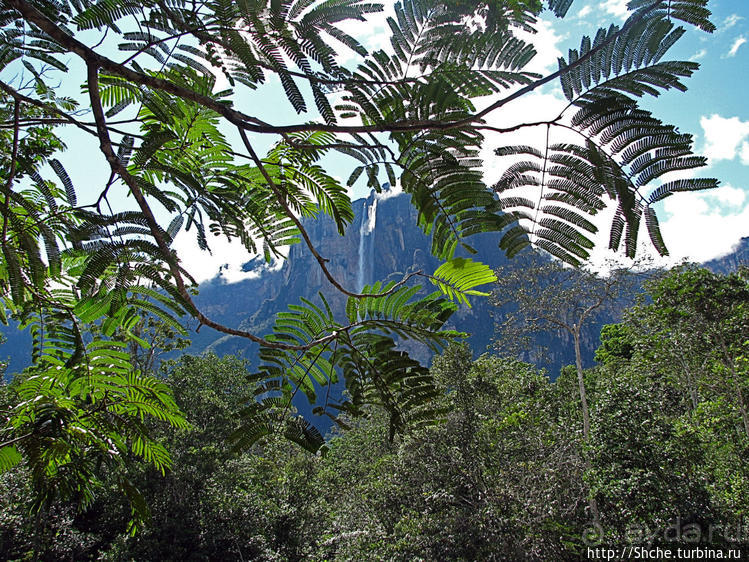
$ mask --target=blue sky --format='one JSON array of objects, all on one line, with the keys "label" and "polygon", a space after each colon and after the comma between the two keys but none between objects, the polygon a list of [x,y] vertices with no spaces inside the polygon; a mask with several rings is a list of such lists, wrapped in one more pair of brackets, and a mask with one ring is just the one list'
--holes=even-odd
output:
[{"label": "blue sky", "polygon": [[[718,28],[712,35],[690,28],[666,58],[697,61],[702,68],[686,82],[688,92],[669,91],[656,98],[644,99],[644,106],[665,122],[694,135],[696,153],[709,157],[709,164],[692,175],[700,177],[717,177],[722,187],[708,192],[675,194],[658,205],[657,209],[665,239],[671,255],[661,263],[673,264],[685,259],[704,261],[730,252],[742,237],[749,236],[749,104],[746,97],[749,84],[749,3],[744,0],[713,0],[709,6],[713,13],[712,20]],[[626,0],[575,0],[565,18],[561,20],[546,12],[538,25],[538,32],[533,39],[539,53],[532,64],[532,69],[545,74],[557,69],[557,56],[564,56],[569,48],[578,48],[583,35],[593,36],[599,27],[622,23],[627,17]],[[504,126],[527,120],[557,115],[563,99],[559,83],[553,83],[515,104],[504,115],[499,113],[489,118],[492,124]],[[365,36],[367,43],[373,46],[382,46],[386,43],[385,22],[351,26]],[[501,169],[494,166],[492,151],[496,146],[516,141],[490,139],[485,155],[487,181],[499,177]],[[540,134],[529,131],[516,136],[517,140],[541,141]],[[601,245],[605,248],[608,229],[603,216]],[[597,262],[611,257],[607,251],[598,251],[594,257]],[[650,248],[647,242],[642,249],[645,254]]]},{"label": "blue sky", "polygon": [[[701,261],[729,252],[742,236],[749,236],[749,106],[746,93],[749,82],[749,3],[744,0],[713,0],[710,4],[718,30],[711,35],[691,29],[671,52],[670,58],[698,61],[702,68],[695,76],[687,80],[688,92],[669,92],[646,101],[646,106],[658,117],[694,135],[696,152],[709,156],[709,166],[695,175],[720,178],[719,190],[697,194],[677,194],[665,200],[657,209],[665,239],[671,253],[670,264],[685,258]],[[575,0],[566,18],[560,20],[547,13],[538,23],[538,32],[532,39],[539,53],[529,69],[545,74],[555,70],[557,57],[578,46],[583,34],[594,35],[598,27],[625,21],[627,0]],[[213,277],[221,265],[229,264],[223,279],[236,281],[246,277],[240,266],[251,258],[239,245],[212,238],[213,255],[198,252],[192,233],[178,237],[177,246],[188,269],[201,281]],[[94,197],[109,174],[95,140],[75,130],[66,130],[65,137],[71,150],[60,157],[78,187]],[[297,116],[286,102],[277,82],[271,81],[257,92],[241,91],[236,97],[236,105],[275,124],[313,120],[314,115]],[[560,87],[554,82],[513,104],[508,110],[491,115],[490,124],[504,126],[557,113],[564,102]],[[371,49],[389,48],[386,17],[392,13],[392,3],[386,2],[386,12],[371,16],[368,22],[347,22],[343,27]],[[492,154],[495,147],[520,141],[541,144],[538,131],[525,131],[514,138],[489,138],[484,155],[487,181],[492,182],[501,174],[502,168]],[[78,61],[71,57],[72,70],[61,83],[66,94],[79,96],[84,75]],[[339,157],[328,162],[334,174],[345,181],[354,163]],[[354,198],[366,196],[367,190],[361,180],[351,192]],[[113,43],[106,53],[117,61],[126,58],[128,53],[118,53]],[[93,45],[100,39],[94,32],[80,35],[81,40]],[[352,53],[343,56],[349,66],[356,64],[356,56]],[[601,245],[605,248],[608,229],[603,223]],[[126,205],[125,191],[121,189],[117,200]],[[596,253],[596,260],[607,258],[606,251]]]},{"label": "blue sky", "polygon": [[[669,91],[659,97],[644,100],[644,105],[660,119],[694,135],[696,153],[709,157],[709,166],[691,174],[701,177],[717,177],[722,185],[716,190],[699,193],[678,193],[658,204],[657,210],[665,240],[671,255],[658,263],[673,264],[685,260],[704,261],[729,253],[742,237],[749,236],[749,106],[746,93],[749,83],[749,3],[744,0],[718,0],[710,3],[718,30],[712,34],[690,29],[672,50],[668,58],[700,62],[701,69],[687,81],[688,92]],[[583,35],[594,35],[598,27],[622,23],[626,17],[626,0],[609,0],[602,2],[575,0],[567,16],[561,20],[547,13],[539,20],[538,32],[532,39],[539,51],[530,68],[543,74],[557,70],[557,57],[578,46]],[[490,123],[500,126],[514,124],[521,120],[537,120],[545,115],[554,116],[566,102],[557,83],[553,83],[515,103],[505,112],[491,116]],[[345,28],[371,49],[389,48],[386,16],[392,13],[392,4],[386,3],[385,13],[373,16],[365,23],[352,22]],[[492,154],[498,145],[526,141],[542,143],[542,131],[527,131],[509,139],[489,139],[484,155],[487,182],[498,179],[502,169]],[[609,217],[604,212],[601,217],[599,248],[594,255],[594,262],[599,264],[614,257],[606,249]],[[237,270],[242,260],[227,247],[213,258],[218,262],[228,257],[230,268],[223,276],[228,280],[237,280],[245,276]],[[272,109],[261,103],[257,110],[275,116],[274,122],[293,120],[294,116],[283,104]],[[644,232],[641,236],[641,255],[655,255]],[[348,176],[347,164],[337,160],[331,164],[344,180]],[[368,190],[361,181],[354,186],[353,197],[364,197]],[[663,180],[677,179],[674,175]]]}]

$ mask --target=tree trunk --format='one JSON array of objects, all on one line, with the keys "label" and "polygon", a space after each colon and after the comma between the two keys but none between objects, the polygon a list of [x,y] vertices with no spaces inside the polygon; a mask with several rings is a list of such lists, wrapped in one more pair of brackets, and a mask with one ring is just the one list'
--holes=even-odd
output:
[{"label": "tree trunk", "polygon": [[584,382],[584,376],[582,364],[582,360],[580,342],[580,329],[576,325],[573,334],[576,359],[576,365],[581,406],[583,417],[583,433],[585,444],[589,443],[590,437],[590,422],[588,406]]},{"label": "tree trunk", "polygon": [[[576,361],[576,366],[583,419],[583,428],[584,444],[588,445],[590,441],[590,418],[584,382],[584,374],[582,364],[582,356],[580,342],[580,326],[575,326],[573,333]],[[600,526],[600,515],[595,498],[591,497],[588,501],[591,515],[595,525]],[[591,469],[586,450],[583,455],[585,469]]]},{"label": "tree trunk", "polygon": [[686,379],[689,395],[692,405],[692,411],[696,410],[699,403],[699,399],[697,389],[696,376],[694,376],[687,362],[682,358],[678,358],[682,369],[686,375]]}]

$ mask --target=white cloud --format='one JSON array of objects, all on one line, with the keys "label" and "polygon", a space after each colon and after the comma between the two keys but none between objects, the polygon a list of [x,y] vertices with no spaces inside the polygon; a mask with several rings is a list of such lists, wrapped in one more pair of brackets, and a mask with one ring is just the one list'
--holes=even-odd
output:
[{"label": "white cloud", "polygon": [[390,186],[390,188],[386,189],[379,193],[375,193],[375,199],[380,201],[388,199],[399,196],[403,193],[401,184],[398,184],[394,186]]},{"label": "white cloud", "polygon": [[690,60],[693,61],[699,60],[705,57],[707,53],[707,49],[701,49],[695,53],[691,58],[690,56]]},{"label": "white cloud", "polygon": [[[486,117],[488,125],[499,128],[508,128],[524,123],[531,123],[554,119],[567,104],[567,100],[563,98],[560,86],[556,88],[550,93],[532,92],[521,97],[496,110]],[[557,46],[565,37],[558,35],[550,21],[539,19],[536,34],[519,33],[522,39],[533,43],[538,53],[525,70],[546,74],[557,69],[557,60],[562,54]],[[517,132],[501,134],[501,140],[490,131],[486,132],[487,140],[482,151],[482,157],[486,164],[485,169],[486,181],[490,185],[498,180],[505,165],[500,169],[495,166],[497,160],[493,152],[499,145],[528,144],[535,146],[543,145],[544,141],[545,127],[522,128]],[[483,99],[484,107],[495,100]],[[480,103],[478,109],[482,109]]]},{"label": "white cloud", "polygon": [[743,44],[747,42],[747,39],[742,35],[735,40],[730,49],[726,55],[724,55],[724,58],[733,57],[736,55],[738,50]]},{"label": "white cloud", "polygon": [[628,14],[627,6],[628,0],[606,0],[601,6],[607,13],[625,20]]},{"label": "white cloud", "polygon": [[749,121],[742,121],[737,117],[725,118],[714,113],[709,117],[702,117],[700,123],[704,132],[705,145],[701,152],[713,161],[722,160],[732,160],[741,152],[742,161],[749,164],[749,151],[743,146],[749,138]]},{"label": "white cloud", "polygon": [[[494,112],[486,119],[489,126],[505,129],[524,123],[541,122],[554,119],[567,104],[567,100],[561,96],[561,92],[557,93],[545,94],[534,92],[511,102],[506,106]],[[481,157],[484,162],[484,178],[487,185],[492,185],[498,181],[506,168],[514,162],[523,158],[519,157],[515,160],[508,158],[499,159],[494,153],[495,149],[501,146],[518,145],[528,145],[542,148],[545,144],[546,126],[537,126],[535,127],[525,127],[513,132],[496,134],[490,131],[486,131],[486,140],[481,152]],[[562,142],[563,139],[554,137],[551,142]]]},{"label": "white cloud", "polygon": [[590,5],[586,5],[578,12],[577,17],[578,18],[584,18],[589,15],[592,11],[592,9]]},{"label": "white cloud", "polygon": [[[677,193],[666,199],[657,209],[661,232],[670,255],[663,257],[659,256],[651,243],[645,224],[641,225],[638,244],[638,251],[635,265],[670,267],[686,261],[703,262],[721,257],[733,251],[742,237],[749,236],[749,190],[726,185],[717,189],[698,193]],[[593,270],[604,271],[610,268],[609,261],[626,267],[632,264],[621,252],[615,253],[606,249],[610,219],[610,209],[606,209],[596,222],[602,228],[589,261]]]},{"label": "white cloud", "polygon": [[197,244],[194,229],[189,232],[181,231],[176,237],[173,246],[180,258],[182,266],[200,283],[211,280],[220,274],[222,279],[227,283],[235,283],[245,280],[259,277],[263,271],[279,269],[283,265],[283,261],[277,261],[269,266],[264,264],[249,271],[243,271],[242,266],[254,258],[236,238],[230,242],[224,236],[216,237],[209,234],[207,240],[212,253],[201,250]]},{"label": "white cloud", "polygon": [[749,142],[743,142],[740,151],[740,157],[743,164],[749,166]]},{"label": "white cloud", "polygon": [[719,206],[727,206],[729,209],[741,207],[748,199],[748,195],[746,191],[729,185],[726,185],[710,192],[707,192],[703,195],[708,198],[714,199]]},{"label": "white cloud", "polygon": [[567,37],[558,34],[554,27],[552,22],[543,18],[539,18],[535,27],[537,32],[534,34],[518,31],[517,36],[522,39],[533,44],[538,53],[524,70],[534,72],[545,74],[550,72],[556,70],[558,65],[557,60],[562,54],[557,45]]},{"label": "white cloud", "polygon": [[749,195],[746,189],[726,185],[714,190],[701,193],[676,194],[666,199],[662,205],[665,213],[661,213],[661,230],[671,255],[669,262],[674,263],[687,259],[694,261],[706,261],[730,253],[741,237],[749,236]]},{"label": "white cloud", "polygon": [[[383,12],[367,14],[365,21],[351,20],[346,20],[337,25],[340,30],[355,38],[370,52],[381,49],[390,50],[390,29],[387,23],[387,18],[395,15],[394,2],[385,2]],[[338,62],[343,65],[360,60],[360,56],[346,47],[342,47],[339,52]]]},{"label": "white cloud", "polygon": [[736,14],[732,14],[725,19],[721,25],[720,28],[721,31],[724,31],[736,25],[739,21],[744,19],[743,17]]}]

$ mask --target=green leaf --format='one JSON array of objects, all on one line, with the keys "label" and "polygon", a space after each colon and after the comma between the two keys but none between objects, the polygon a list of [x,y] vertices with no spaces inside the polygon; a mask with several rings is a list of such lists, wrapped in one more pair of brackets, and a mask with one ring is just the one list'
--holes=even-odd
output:
[{"label": "green leaf", "polygon": [[482,263],[473,261],[469,258],[455,258],[444,263],[436,269],[431,278],[432,283],[436,285],[449,299],[471,306],[468,296],[488,296],[489,293],[473,290],[476,287],[494,282],[498,279],[490,267]]},{"label": "green leaf", "polygon": [[14,446],[6,446],[1,448],[0,449],[0,474],[9,470],[21,462],[22,456]]}]

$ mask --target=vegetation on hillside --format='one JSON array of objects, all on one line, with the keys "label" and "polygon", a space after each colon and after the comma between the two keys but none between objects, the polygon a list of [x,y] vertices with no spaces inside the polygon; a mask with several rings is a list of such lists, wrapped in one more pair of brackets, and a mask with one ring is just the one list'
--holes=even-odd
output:
[{"label": "vegetation on hillside", "polygon": [[[707,160],[692,153],[692,139],[640,107],[640,98],[684,87],[698,63],[665,58],[688,26],[712,33],[708,0],[630,0],[628,20],[583,37],[546,77],[527,70],[536,50],[523,35],[534,30],[542,11],[564,18],[573,0],[488,0],[484,2],[409,0],[395,3],[388,49],[369,52],[345,27],[383,10],[367,0],[170,1],[2,0],[0,7],[0,321],[11,317],[34,338],[31,366],[2,388],[0,400],[0,477],[3,526],[0,547],[9,558],[382,558],[576,557],[591,525],[607,539],[620,540],[633,522],[659,527],[677,517],[703,525],[742,517],[746,487],[742,466],[748,439],[746,275],[715,276],[686,267],[649,288],[653,303],[635,307],[626,322],[605,332],[599,369],[583,371],[577,318],[570,326],[579,361],[553,385],[530,365],[486,356],[473,363],[468,350],[451,345],[462,336],[445,325],[457,307],[483,295],[497,278],[487,265],[456,255],[458,247],[472,253],[472,234],[500,232],[500,248],[511,257],[530,244],[575,267],[588,259],[598,227],[593,217],[610,205],[609,247],[633,258],[642,229],[660,254],[667,253],[653,205],[676,192],[714,188],[717,180],[693,177],[671,181],[665,174],[701,168]],[[217,323],[196,305],[190,267],[172,246],[179,232],[189,232],[206,251],[212,234],[233,240],[272,263],[293,243],[304,245],[327,280],[348,299],[344,313],[333,313],[324,296],[298,303],[276,317],[268,337]],[[314,246],[302,219],[331,221],[342,235],[354,218],[348,188],[359,180],[378,191],[386,182],[408,193],[442,266],[355,291],[331,275],[326,249]],[[184,357],[155,371],[158,353],[184,344],[185,319],[259,344],[260,369],[250,375],[232,358]],[[523,120],[504,128],[489,122],[494,113],[553,81],[559,85],[570,104],[552,121]],[[97,145],[107,176],[77,186],[63,164],[71,127]],[[252,90],[272,97],[281,90],[299,121],[280,125],[276,115],[253,114]],[[327,441],[309,419],[296,415],[294,400],[326,398],[314,413],[331,418],[343,433]],[[485,185],[479,153],[489,146],[505,171],[497,184]],[[417,362],[399,345],[408,339],[443,355],[431,370]],[[547,134],[541,146],[508,145],[504,133],[538,127]],[[350,159],[348,186],[337,180],[326,159],[333,154]],[[341,64],[344,51],[358,56],[354,65]]]},{"label": "vegetation on hillside", "polygon": [[[150,523],[134,537],[127,533],[128,511],[116,487],[124,468],[108,474],[87,510],[77,510],[74,502],[58,500],[39,513],[29,511],[27,467],[4,473],[0,480],[0,548],[7,559],[26,559],[34,553],[41,559],[172,560],[578,560],[592,544],[737,547],[737,532],[749,508],[749,440],[744,427],[742,399],[749,390],[749,277],[745,271],[725,276],[690,266],[677,269],[649,283],[643,303],[629,309],[621,323],[604,328],[596,366],[584,372],[590,415],[590,433],[586,439],[575,366],[566,367],[555,382],[529,364],[488,354],[474,360],[467,346],[450,346],[430,368],[440,391],[436,401],[445,415],[445,422],[391,437],[389,418],[382,409],[370,407],[345,430],[330,435],[326,455],[311,455],[274,434],[246,451],[232,448],[227,441],[251,389],[243,362],[231,357],[185,356],[162,365],[160,377],[188,418],[189,426],[169,429],[154,425],[154,438],[172,453],[173,468],[165,475],[142,464],[128,475],[148,500]],[[13,404],[18,383],[2,387],[2,404]],[[596,499],[597,516],[591,512],[589,499]]]}]

